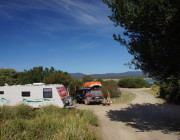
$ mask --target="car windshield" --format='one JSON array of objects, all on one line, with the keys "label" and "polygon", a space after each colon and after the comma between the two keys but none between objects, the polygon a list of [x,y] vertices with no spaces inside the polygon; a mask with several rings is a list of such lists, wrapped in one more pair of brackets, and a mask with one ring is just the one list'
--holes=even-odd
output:
[{"label": "car windshield", "polygon": [[93,94],[95,96],[102,96],[102,94],[101,90],[97,89],[95,90],[91,90],[91,94]]}]

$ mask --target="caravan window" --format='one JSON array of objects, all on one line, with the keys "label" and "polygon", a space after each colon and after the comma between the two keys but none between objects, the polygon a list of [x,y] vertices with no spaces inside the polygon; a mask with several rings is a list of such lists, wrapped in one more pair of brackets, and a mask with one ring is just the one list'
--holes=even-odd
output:
[{"label": "caravan window", "polygon": [[30,97],[30,91],[23,91],[22,93],[22,97]]},{"label": "caravan window", "polygon": [[0,91],[0,94],[4,94],[4,91]]},{"label": "caravan window", "polygon": [[43,88],[43,98],[52,98],[52,88]]}]

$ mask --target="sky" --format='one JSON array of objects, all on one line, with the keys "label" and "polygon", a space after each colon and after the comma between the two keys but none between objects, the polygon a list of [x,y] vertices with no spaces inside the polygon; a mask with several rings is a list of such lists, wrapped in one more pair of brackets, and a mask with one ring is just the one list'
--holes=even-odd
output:
[{"label": "sky", "polygon": [[54,67],[55,69],[70,73],[76,73],[78,72],[86,74],[122,73],[120,72],[133,71],[123,64],[130,61],[133,57],[128,52],[126,48],[113,39],[112,34],[123,34],[123,28],[119,27],[115,27],[113,22],[109,20],[108,16],[112,14],[110,10],[101,0],[0,0],[0,68],[11,68],[20,71],[28,70],[37,66],[49,67]]}]

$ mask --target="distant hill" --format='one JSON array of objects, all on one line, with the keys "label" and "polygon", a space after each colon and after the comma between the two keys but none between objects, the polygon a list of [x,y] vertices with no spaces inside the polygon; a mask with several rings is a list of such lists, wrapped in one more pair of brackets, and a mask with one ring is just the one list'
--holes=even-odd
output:
[{"label": "distant hill", "polygon": [[[142,71],[128,71],[130,72],[118,73],[113,73],[99,74],[93,74],[89,75],[92,76],[94,78],[101,78],[106,79],[104,78],[110,79],[110,78],[114,79],[112,78],[116,79],[114,78],[129,77],[143,76],[147,76],[145,75],[144,75]],[[79,73],[70,73],[71,77],[76,78],[83,78],[81,77],[85,76],[85,74]]]},{"label": "distant hill", "polygon": [[83,78],[81,77],[85,76],[85,74],[79,73],[68,73],[72,76],[70,77],[77,78]]}]

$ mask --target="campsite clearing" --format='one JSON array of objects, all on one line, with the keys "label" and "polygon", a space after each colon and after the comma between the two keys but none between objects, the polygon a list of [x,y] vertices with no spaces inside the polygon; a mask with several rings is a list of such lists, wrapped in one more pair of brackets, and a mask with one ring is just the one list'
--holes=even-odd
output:
[{"label": "campsite clearing", "polygon": [[180,106],[174,105],[169,104],[159,103],[156,97],[153,96],[147,92],[143,89],[122,89],[123,92],[129,93],[133,93],[137,96],[134,100],[129,103],[121,104],[112,104],[109,106],[96,105],[92,105],[76,104],[78,109],[86,109],[93,110],[96,115],[98,116],[100,125],[99,133],[102,140],[140,140],[155,140],[159,139],[166,140],[180,140]]}]

